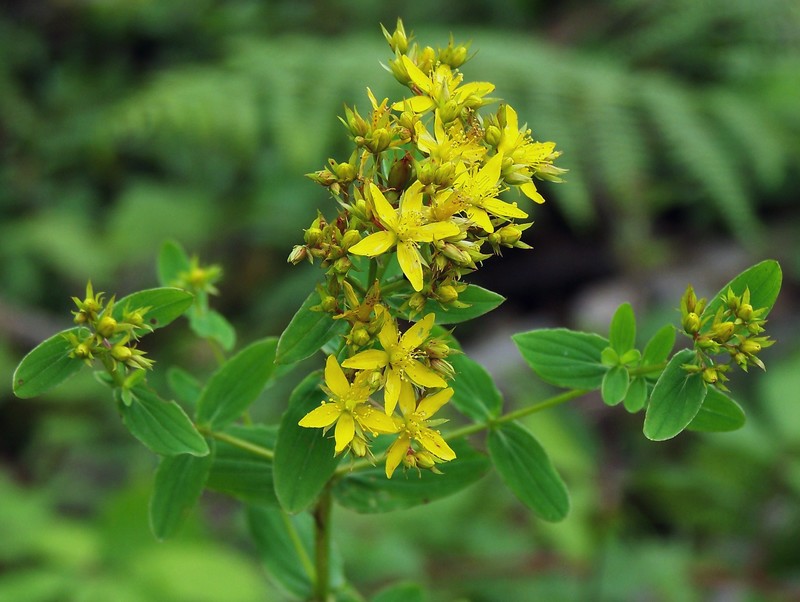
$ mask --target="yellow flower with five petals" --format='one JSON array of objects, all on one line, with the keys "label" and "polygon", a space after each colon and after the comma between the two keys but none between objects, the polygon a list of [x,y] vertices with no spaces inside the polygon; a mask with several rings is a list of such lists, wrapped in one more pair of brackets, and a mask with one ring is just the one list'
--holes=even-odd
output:
[{"label": "yellow flower with five petals", "polygon": [[349,249],[352,254],[372,257],[383,254],[396,246],[398,261],[403,272],[412,285],[415,291],[421,291],[423,287],[423,259],[418,248],[419,243],[429,243],[436,239],[441,239],[460,234],[460,228],[452,222],[429,222],[423,209],[423,184],[417,180],[406,190],[400,200],[399,209],[395,210],[374,182],[369,184],[373,206],[378,220],[385,230],[371,234]]},{"label": "yellow flower with five petals", "polygon": [[323,390],[328,394],[329,399],[303,417],[298,426],[309,428],[329,428],[335,424],[335,453],[339,454],[358,438],[363,441],[367,432],[371,434],[385,434],[397,432],[397,428],[390,416],[373,407],[368,403],[371,392],[367,373],[359,373],[351,385],[334,356],[330,355],[327,359],[325,370],[325,386]]},{"label": "yellow flower with five petals", "polygon": [[383,370],[385,379],[384,390],[385,411],[387,415],[392,415],[399,398],[403,395],[414,395],[412,382],[421,387],[432,388],[442,388],[447,386],[446,381],[439,374],[418,359],[426,354],[420,348],[429,336],[434,324],[435,314],[430,313],[412,326],[401,336],[393,319],[387,315],[378,337],[382,349],[370,349],[361,352],[342,362],[344,367],[368,371]]},{"label": "yellow flower with five petals", "polygon": [[431,417],[451,398],[454,392],[452,388],[446,388],[431,395],[425,396],[417,403],[413,391],[409,394],[402,394],[399,401],[402,418],[396,419],[399,436],[387,451],[386,464],[385,469],[387,478],[391,478],[393,473],[407,454],[415,452],[411,446],[412,441],[417,441],[423,449],[439,459],[445,461],[453,460],[456,456],[455,452],[450,448],[439,432],[430,427],[436,423],[440,423],[444,421],[430,421]]}]

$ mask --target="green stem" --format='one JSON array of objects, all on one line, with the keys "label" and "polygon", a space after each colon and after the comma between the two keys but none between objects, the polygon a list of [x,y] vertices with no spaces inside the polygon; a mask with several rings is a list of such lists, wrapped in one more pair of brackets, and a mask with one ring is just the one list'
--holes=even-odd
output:
[{"label": "green stem", "polygon": [[290,516],[286,512],[281,512],[282,519],[300,561],[309,579],[313,581],[315,568],[311,560]]},{"label": "green stem", "polygon": [[204,435],[212,438],[216,440],[224,442],[241,449],[268,460],[274,460],[274,451],[248,441],[223,432],[212,431],[203,427],[197,427],[199,432]]},{"label": "green stem", "polygon": [[113,380],[117,387],[124,388],[125,384],[125,378],[124,373],[120,373],[118,366],[115,366],[111,357],[107,354],[102,354],[101,360],[106,370]]},{"label": "green stem", "polygon": [[314,601],[319,602],[327,602],[329,592],[330,530],[332,499],[329,482],[319,497],[313,513],[315,533],[316,575]]},{"label": "green stem", "polygon": [[628,371],[631,377],[640,376],[646,375],[663,371],[667,364],[667,360],[658,364],[636,367],[638,368],[629,368]]}]

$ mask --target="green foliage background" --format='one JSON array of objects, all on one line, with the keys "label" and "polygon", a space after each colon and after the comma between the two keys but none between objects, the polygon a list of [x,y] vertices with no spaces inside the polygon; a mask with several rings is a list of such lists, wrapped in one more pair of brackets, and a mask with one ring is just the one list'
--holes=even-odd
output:
[{"label": "green foliage background", "polygon": [[[797,334],[800,221],[796,182],[800,176],[800,8],[782,0],[535,2],[479,0],[405,3],[402,10],[364,0],[270,1],[101,1],[11,3],[0,14],[0,383],[0,600],[280,600],[244,539],[243,518],[224,497],[206,496],[202,514],[178,541],[156,546],[145,528],[146,502],[155,460],[126,437],[110,402],[92,379],[77,380],[41,400],[16,401],[9,391],[13,367],[28,348],[69,325],[70,298],[91,278],[98,289],[121,295],[155,284],[154,260],[163,239],[171,238],[226,269],[217,306],[239,327],[243,339],[279,333],[314,284],[314,269],[286,267],[285,256],[326,199],[323,190],[301,176],[343,153],[342,103],[364,105],[367,84],[379,98],[402,91],[378,63],[389,55],[377,23],[390,27],[400,15],[422,44],[445,45],[449,30],[479,52],[465,68],[471,79],[492,81],[541,140],[556,140],[570,173],[566,184],[542,187],[548,200],[525,237],[536,250],[491,260],[480,282],[510,298],[492,317],[458,330],[504,386],[507,403],[521,403],[549,392],[507,350],[508,335],[535,323],[601,330],[609,322],[603,299],[632,300],[638,316],[671,319],[686,278],[707,295],[749,263],[768,256],[781,260],[788,278],[769,324],[780,342],[764,356],[770,371],[747,381],[748,428],[725,436],[684,435],[665,445],[643,441],[638,424],[596,400],[531,419],[530,426],[568,480],[574,511],[564,524],[537,523],[489,476],[463,495],[389,516],[360,516],[340,509],[340,545],[351,579],[371,593],[392,579],[422,579],[440,600],[593,599],[702,600],[726,592],[740,600],[787,600],[800,593],[800,424],[796,410],[800,363]],[[180,325],[154,337],[153,357],[200,374],[214,359]],[[276,418],[284,407],[288,387],[261,401],[261,417]]]}]

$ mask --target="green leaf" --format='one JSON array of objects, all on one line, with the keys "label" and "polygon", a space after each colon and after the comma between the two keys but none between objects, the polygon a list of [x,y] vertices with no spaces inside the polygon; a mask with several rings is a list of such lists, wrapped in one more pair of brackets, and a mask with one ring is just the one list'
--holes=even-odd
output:
[{"label": "green leaf", "polygon": [[196,405],[202,391],[202,385],[196,378],[185,370],[176,366],[171,366],[167,371],[166,378],[170,389],[177,399],[192,407]]},{"label": "green leaf", "polygon": [[645,377],[637,377],[631,380],[631,381],[624,399],[624,406],[627,411],[634,414],[644,408],[647,401],[648,391],[648,385]]},{"label": "green leaf", "polygon": [[372,598],[372,602],[425,602],[425,597],[424,592],[420,585],[413,583],[402,583],[390,586],[382,590]]},{"label": "green leaf", "polygon": [[157,261],[158,282],[163,286],[174,286],[179,279],[180,274],[189,271],[191,267],[190,260],[188,256],[181,245],[175,241],[170,240],[163,243]]},{"label": "green leaf", "polygon": [[565,485],[543,448],[530,432],[517,423],[503,423],[497,428],[490,431],[487,444],[490,456],[502,480],[521,501],[543,519],[551,522],[560,521],[566,517],[570,508],[569,496]]},{"label": "green leaf", "polygon": [[195,334],[201,338],[213,339],[219,343],[225,351],[230,351],[235,346],[236,340],[236,333],[233,327],[224,316],[212,309],[208,309],[201,313],[197,311],[190,311],[188,315],[190,327]]},{"label": "green leaf", "polygon": [[298,423],[306,414],[318,406],[324,398],[324,394],[320,388],[321,380],[319,372],[315,372],[304,379],[291,394],[288,407],[281,420],[275,449],[274,468],[274,481],[277,497],[284,510],[291,513],[299,512],[313,503],[324,486],[334,473],[341,456],[334,456],[334,441],[332,436],[323,436],[321,429],[299,427]]},{"label": "green leaf", "polygon": [[156,329],[164,327],[186,312],[193,303],[194,297],[189,293],[181,289],[165,287],[143,290],[124,297],[116,301],[112,315],[117,320],[121,319],[125,310],[135,310],[139,308],[150,308],[144,316],[146,322],[151,328]]},{"label": "green leaf", "polygon": [[391,479],[387,479],[384,467],[379,465],[371,468],[350,473],[336,483],[334,493],[337,501],[343,506],[360,513],[380,513],[409,508],[436,500],[457,493],[481,479],[491,466],[486,457],[473,449],[464,441],[458,440],[449,443],[456,454],[456,459],[437,466],[444,474],[438,475],[424,469],[418,473],[413,469],[406,472],[397,471]]},{"label": "green leaf", "polygon": [[202,392],[197,404],[195,421],[214,430],[220,429],[238,418],[256,400],[272,377],[275,369],[274,359],[277,345],[277,341],[273,336],[254,342],[226,361],[211,377]]},{"label": "green leaf", "polygon": [[[271,459],[222,440],[216,440],[214,459],[206,486],[215,491],[226,494],[248,503],[278,505],[273,482],[273,464]],[[245,426],[231,425],[222,433],[264,449],[274,450],[277,434],[277,426],[251,425]]]},{"label": "green leaf", "polygon": [[625,397],[630,383],[630,378],[627,368],[618,365],[610,368],[603,378],[601,386],[601,395],[603,400],[607,405],[612,406],[616,405],[622,401]]},{"label": "green leaf", "polygon": [[456,372],[456,376],[452,383],[454,393],[451,402],[461,413],[475,421],[482,423],[497,417],[501,413],[503,400],[501,395],[489,373],[478,363],[463,354],[454,354],[447,358]]},{"label": "green leaf", "polygon": [[204,488],[212,463],[213,452],[201,457],[185,454],[163,457],[156,472],[153,492],[150,501],[149,512],[151,531],[160,540],[168,539],[176,534],[185,522],[189,514],[196,504]]},{"label": "green leaf", "polygon": [[651,395],[644,422],[644,433],[647,438],[656,441],[661,441],[674,437],[687,427],[699,411],[707,392],[707,388],[700,373],[689,374],[681,366],[692,362],[696,355],[692,349],[684,349],[674,355],[656,383]]},{"label": "green leaf", "polygon": [[20,398],[29,398],[37,396],[60,384],[80,370],[85,364],[82,359],[68,357],[73,348],[65,336],[69,334],[74,334],[80,338],[81,328],[76,327],[58,333],[39,344],[24,357],[16,369],[13,376],[13,393]]},{"label": "green leaf", "polygon": [[[458,296],[458,301],[469,306],[461,308],[443,305],[434,299],[429,299],[420,313],[424,316],[432,312],[436,314],[435,324],[456,324],[471,320],[492,311],[505,301],[505,297],[482,287],[471,284]],[[401,310],[401,316],[407,319],[411,316],[408,308]],[[391,305],[398,309],[402,304],[395,296]]]},{"label": "green leaf", "polygon": [[178,404],[173,401],[164,401],[153,391],[142,385],[132,388],[133,401],[130,405],[118,404],[124,423],[131,433],[152,451],[160,455],[192,454],[198,456],[203,456],[209,453],[209,449],[204,438],[198,433],[191,421]]},{"label": "green leaf", "polygon": [[648,342],[645,348],[641,362],[643,366],[649,366],[661,364],[667,360],[675,344],[676,330],[673,325],[667,324],[657,331]]},{"label": "green leaf", "polygon": [[636,325],[634,313],[631,304],[626,302],[620,305],[616,311],[611,321],[609,331],[609,345],[621,356],[626,352],[634,347],[636,334]]},{"label": "green leaf", "polygon": [[689,430],[707,432],[724,432],[738,430],[745,425],[746,419],[744,411],[737,402],[714,387],[708,387],[707,394],[698,413],[686,428]]},{"label": "green leaf", "polygon": [[347,325],[343,320],[334,320],[329,313],[321,311],[311,311],[311,307],[319,304],[319,294],[313,291],[304,302],[280,337],[277,350],[276,362],[280,364],[290,364],[309,357],[315,353],[337,333]]},{"label": "green leaf", "polygon": [[[730,287],[736,295],[741,295],[748,287],[750,291],[750,303],[754,309],[764,308],[768,309],[761,317],[766,317],[776,301],[782,282],[782,272],[777,260],[765,260],[747,269],[735,277],[718,292],[715,296],[711,298],[702,316],[714,316],[719,308],[724,304],[723,298]],[[710,327],[711,321],[706,326]]]},{"label": "green leaf", "polygon": [[[289,517],[277,507],[259,506],[248,506],[247,511],[247,519],[249,530],[259,555],[271,576],[294,598],[306,600],[312,598],[315,569],[313,564],[314,552],[314,533],[313,520],[310,514],[304,513]],[[342,559],[333,546],[330,552],[329,579],[331,589],[336,590],[345,585]]]},{"label": "green leaf", "polygon": [[608,368],[601,363],[601,352],[610,344],[606,339],[596,334],[579,332],[561,328],[536,330],[511,336],[523,357],[540,378],[554,385],[571,388],[586,389],[598,389]]}]

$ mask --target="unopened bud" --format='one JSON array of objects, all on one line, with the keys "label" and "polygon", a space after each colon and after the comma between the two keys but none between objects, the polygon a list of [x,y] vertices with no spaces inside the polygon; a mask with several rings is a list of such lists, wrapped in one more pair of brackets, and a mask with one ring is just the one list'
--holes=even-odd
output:
[{"label": "unopened bud", "polygon": [[312,226],[304,231],[304,240],[308,246],[317,246],[321,241],[323,237],[322,230],[318,227],[314,227]]},{"label": "unopened bud", "polygon": [[131,349],[124,345],[114,345],[110,351],[111,355],[115,360],[123,362],[131,358],[133,354]]},{"label": "unopened bud", "polygon": [[458,297],[458,293],[455,287],[451,285],[445,285],[438,288],[436,292],[437,297],[441,302],[446,304],[455,301]]},{"label": "unopened bud", "polygon": [[98,321],[97,325],[96,330],[98,334],[105,338],[111,337],[115,332],[117,325],[117,321],[113,317],[109,316],[104,316]]},{"label": "unopened bud", "polygon": [[92,350],[90,346],[86,343],[79,343],[73,350],[73,356],[80,359],[86,359],[92,357]]},{"label": "unopened bud", "polygon": [[347,257],[341,257],[334,262],[333,269],[334,272],[339,275],[346,275],[351,268],[352,264],[351,260]]},{"label": "unopened bud", "polygon": [[391,133],[384,128],[376,128],[369,137],[366,138],[366,146],[372,153],[377,154],[388,148],[391,142]]},{"label": "unopened bud", "polygon": [[711,336],[717,341],[721,343],[727,342],[730,339],[734,332],[735,327],[732,322],[719,322],[712,327]]},{"label": "unopened bud", "polygon": [[408,303],[409,306],[413,311],[418,312],[422,311],[428,299],[421,293],[417,292],[412,295],[409,300]]},{"label": "unopened bud", "polygon": [[410,158],[406,155],[401,158],[396,160],[395,160],[390,169],[387,182],[389,187],[396,190],[400,190],[404,189],[409,179],[411,172]]},{"label": "unopened bud", "polygon": [[325,295],[321,301],[320,305],[323,311],[329,313],[333,313],[338,309],[338,304],[336,298],[330,295]]},{"label": "unopened bud", "polygon": [[701,321],[699,316],[695,312],[691,312],[685,315],[682,321],[684,330],[687,334],[694,334],[698,332],[700,328]]},{"label": "unopened bud", "polygon": [[356,230],[347,230],[342,237],[342,239],[340,244],[342,249],[346,251],[353,246],[358,243],[361,239],[360,233]]},{"label": "unopened bud", "polygon": [[484,135],[484,140],[491,146],[495,147],[501,142],[502,138],[502,132],[498,126],[491,125],[486,128]]},{"label": "unopened bud", "polygon": [[719,377],[716,369],[710,367],[703,370],[702,375],[703,380],[709,384],[713,384],[717,382]]},{"label": "unopened bud", "polygon": [[742,303],[739,307],[737,314],[738,317],[745,321],[747,321],[751,319],[753,315],[753,308],[751,304],[747,303]]},{"label": "unopened bud", "polygon": [[301,262],[306,259],[311,259],[306,246],[302,245],[295,245],[287,258],[287,262],[291,263],[295,265]]},{"label": "unopened bud", "polygon": [[433,468],[436,462],[433,455],[426,451],[420,451],[416,453],[416,463],[419,467],[427,469]]},{"label": "unopened bud", "polygon": [[758,342],[752,340],[746,339],[740,345],[740,350],[747,354],[755,354],[761,351],[762,347]]},{"label": "unopened bud", "polygon": [[518,242],[521,238],[522,232],[519,228],[509,225],[504,227],[499,230],[500,239],[503,244],[511,246]]},{"label": "unopened bud", "polygon": [[360,326],[352,329],[350,336],[350,339],[353,344],[362,347],[367,345],[371,341],[371,336],[365,327]]},{"label": "unopened bud", "polygon": [[351,442],[351,453],[358,457],[364,457],[367,452],[367,446],[365,441],[361,437],[355,436]]}]

